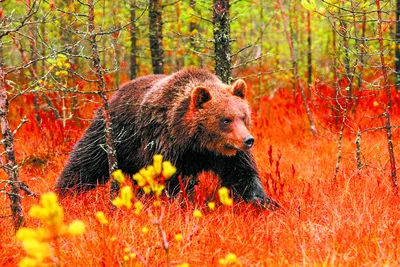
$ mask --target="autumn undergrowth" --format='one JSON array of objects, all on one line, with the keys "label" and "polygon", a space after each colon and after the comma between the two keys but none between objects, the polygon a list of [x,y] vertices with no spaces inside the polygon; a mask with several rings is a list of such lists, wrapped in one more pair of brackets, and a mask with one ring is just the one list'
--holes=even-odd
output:
[{"label": "autumn undergrowth", "polygon": [[[400,212],[397,207],[400,203],[400,197],[394,194],[389,175],[390,169],[384,132],[379,131],[363,134],[361,144],[363,168],[358,171],[355,156],[355,134],[351,131],[357,127],[364,129],[381,125],[381,118],[370,118],[380,113],[380,107],[373,102],[381,99],[377,96],[363,99],[350,119],[343,143],[343,155],[337,183],[333,183],[338,129],[329,102],[314,98],[309,102],[316,117],[317,137],[312,136],[300,99],[291,95],[291,90],[281,89],[271,98],[265,97],[261,99],[260,110],[254,113],[254,126],[252,131],[257,140],[254,151],[264,186],[270,197],[278,201],[283,207],[277,211],[260,210],[245,203],[221,203],[217,179],[210,173],[200,174],[200,182],[191,201],[182,195],[170,200],[162,194],[158,196],[138,193],[139,188],[127,179],[122,183],[132,191],[132,208],[122,206],[110,211],[108,186],[100,187],[86,194],[66,198],[57,202],[63,207],[65,226],[76,220],[82,221],[86,228],[83,234],[75,236],[59,236],[57,258],[51,264],[61,266],[168,266],[266,266],[396,266],[399,261]],[[21,178],[35,192],[42,195],[51,192],[71,149],[90,122],[83,120],[68,120],[64,128],[61,121],[54,121],[50,113],[42,111],[42,124],[35,122],[33,115],[16,136],[17,158],[22,161]],[[0,226],[0,266],[15,266],[27,256],[21,241],[16,238],[10,218],[3,217]],[[24,227],[35,229],[46,226],[42,221],[29,215],[29,210],[40,203],[40,199],[24,196],[23,206],[26,217]],[[17,125],[23,114],[32,114],[34,109],[21,104],[33,101],[29,95],[16,100],[11,107],[14,115],[13,124]],[[91,118],[96,104],[91,104],[78,110],[78,118]],[[393,125],[400,125],[400,116],[397,105],[392,114]],[[7,197],[2,195],[2,217],[8,214]],[[398,141],[394,143],[397,160],[399,156]],[[399,139],[398,130],[394,130],[394,141]],[[136,213],[138,202],[142,203],[141,211]],[[168,244],[167,258],[164,244]],[[160,234],[160,226],[165,235]]]}]

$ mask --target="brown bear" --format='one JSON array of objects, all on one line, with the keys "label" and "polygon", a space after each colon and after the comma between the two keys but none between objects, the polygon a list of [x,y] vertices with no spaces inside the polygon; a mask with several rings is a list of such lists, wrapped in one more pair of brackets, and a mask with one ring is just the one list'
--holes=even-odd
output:
[{"label": "brown bear", "polygon": [[[174,195],[180,191],[178,176],[187,184],[187,190],[192,190],[197,181],[196,176],[203,171],[211,171],[218,175],[222,186],[228,187],[236,198],[241,198],[247,202],[257,203],[272,209],[279,205],[267,196],[261,184],[255,161],[249,149],[253,146],[254,140],[248,129],[251,124],[250,108],[245,98],[247,87],[244,81],[240,79],[230,85],[223,84],[216,76],[204,69],[191,68],[179,71],[171,75],[150,75],[135,79],[123,85],[111,99],[109,104],[112,120],[113,134],[115,142],[118,167],[125,173],[132,175],[151,163],[154,154],[161,154],[176,166],[178,172],[166,182],[166,189],[169,195]],[[76,144],[63,171],[56,184],[56,189],[62,197],[71,192],[81,192],[94,188],[98,184],[104,184],[109,180],[107,156],[104,147],[105,141],[104,120],[98,111],[96,117],[83,136]]]}]

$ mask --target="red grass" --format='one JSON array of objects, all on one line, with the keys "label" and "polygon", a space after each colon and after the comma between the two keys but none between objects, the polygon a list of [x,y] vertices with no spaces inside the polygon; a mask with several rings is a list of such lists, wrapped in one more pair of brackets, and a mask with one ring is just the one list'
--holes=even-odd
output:
[{"label": "red grass", "polygon": [[[335,103],[315,98],[313,111],[320,135],[314,139],[308,127],[308,123],[299,98],[294,100],[289,90],[281,90],[271,99],[263,98],[260,109],[255,116],[253,133],[257,137],[254,151],[265,187],[271,196],[283,205],[278,212],[261,211],[243,203],[235,204],[232,208],[218,205],[214,211],[209,211],[204,202],[216,199],[217,180],[210,174],[203,174],[193,202],[188,202],[181,197],[173,200],[164,199],[162,222],[170,247],[170,256],[173,266],[187,261],[191,266],[218,266],[218,260],[230,252],[235,253],[244,266],[311,265],[356,266],[397,265],[399,261],[400,212],[398,208],[400,201],[393,193],[389,175],[389,165],[384,131],[362,134],[362,149],[364,168],[357,172],[355,158],[355,134],[346,129],[343,145],[343,157],[337,184],[333,185],[333,174],[336,161],[338,128],[328,106]],[[166,266],[166,258],[156,226],[145,213],[138,217],[132,211],[118,210],[110,215],[107,188],[101,188],[79,197],[66,199],[62,202],[67,223],[77,218],[85,222],[88,231],[82,236],[62,240],[60,261],[63,266],[114,266],[123,265],[124,247],[130,248],[141,258],[131,262],[128,266],[151,266]],[[17,158],[26,164],[20,171],[20,177],[34,192],[41,193],[51,191],[70,151],[88,123],[70,121],[65,128],[59,121],[54,121],[48,111],[42,114],[43,121],[40,128],[32,116],[16,136]],[[25,255],[21,245],[15,240],[10,218],[3,218],[0,225],[0,266],[15,266]],[[384,97],[379,95],[361,100],[356,113],[349,118],[349,127],[362,129],[382,125],[382,119],[366,117],[368,115],[377,115],[383,110],[379,107],[374,107],[373,102]],[[17,125],[19,118],[25,114],[33,114],[31,97],[21,97],[18,103],[12,103],[13,125]],[[104,211],[112,223],[108,226],[103,226],[98,223],[95,216],[96,211]],[[25,196],[23,203],[25,214],[38,199]],[[79,109],[79,116],[89,118],[93,115],[93,106]],[[392,115],[393,125],[400,125],[399,106],[394,106]],[[39,222],[26,216],[26,227],[36,227]],[[204,217],[195,219],[192,214],[195,208],[202,210]],[[151,199],[144,197],[145,210],[152,210]],[[183,242],[174,241],[174,236],[178,233],[183,233]],[[145,225],[150,229],[146,236],[140,231]],[[2,215],[9,214],[8,206],[3,205]],[[398,142],[395,142],[396,157],[399,158]],[[399,133],[394,130],[394,140],[399,140]],[[3,203],[8,203],[6,196],[2,195]]]}]

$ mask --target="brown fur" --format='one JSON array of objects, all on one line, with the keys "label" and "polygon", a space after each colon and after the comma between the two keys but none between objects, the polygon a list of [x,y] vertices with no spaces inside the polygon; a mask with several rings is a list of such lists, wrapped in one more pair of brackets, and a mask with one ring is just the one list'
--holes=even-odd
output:
[{"label": "brown fur", "polygon": [[[192,190],[197,174],[205,170],[211,170],[219,176],[222,184],[230,188],[236,195],[247,201],[256,202],[275,207],[279,205],[269,199],[262,188],[255,163],[249,149],[252,145],[253,139],[248,130],[251,124],[250,110],[245,97],[247,88],[244,81],[239,79],[232,85],[225,85],[214,75],[203,69],[186,69],[168,76],[162,75],[152,75],[139,78],[123,85],[110,101],[111,115],[113,119],[113,132],[117,151],[118,167],[128,174],[135,174],[140,168],[151,164],[153,154],[161,154],[178,168],[178,173],[168,181],[167,190],[172,194],[179,192],[178,174],[188,183],[188,190]],[[74,189],[81,191],[95,187],[97,183],[105,183],[109,179],[106,154],[101,147],[104,143],[104,122],[99,112],[95,120],[75,147],[64,170],[57,182],[56,189],[63,195]]]}]

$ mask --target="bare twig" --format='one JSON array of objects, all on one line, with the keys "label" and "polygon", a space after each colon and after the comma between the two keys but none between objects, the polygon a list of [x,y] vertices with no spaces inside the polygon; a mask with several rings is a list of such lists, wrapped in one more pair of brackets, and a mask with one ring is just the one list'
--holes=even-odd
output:
[{"label": "bare twig", "polygon": [[311,112],[308,105],[307,100],[301,80],[299,74],[297,61],[295,56],[294,49],[291,37],[288,29],[288,25],[286,16],[283,7],[283,0],[278,1],[284,26],[284,29],[289,46],[293,67],[293,75],[300,90],[301,95],[304,106],[306,110],[307,116],[310,124],[310,128],[312,132],[313,135],[315,136],[317,133],[312,117]]},{"label": "bare twig", "polygon": [[[118,168],[116,153],[112,129],[112,120],[109,109],[109,104],[107,96],[105,92],[106,85],[103,74],[103,70],[99,56],[95,30],[94,17],[94,4],[93,0],[88,1],[89,10],[88,17],[88,21],[89,39],[91,44],[93,59],[93,63],[95,70],[95,74],[98,78],[99,94],[100,98],[101,96],[103,107],[102,105],[101,111],[104,119],[105,127],[105,135],[106,143],[105,143],[108,161],[109,169],[109,177],[113,180],[111,181],[110,196],[110,202],[118,195],[120,187],[119,183],[112,178],[113,177],[112,173]],[[114,205],[109,205],[112,207]]]}]

